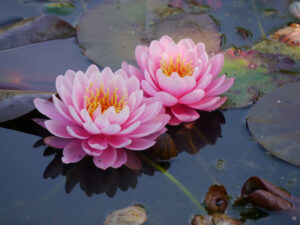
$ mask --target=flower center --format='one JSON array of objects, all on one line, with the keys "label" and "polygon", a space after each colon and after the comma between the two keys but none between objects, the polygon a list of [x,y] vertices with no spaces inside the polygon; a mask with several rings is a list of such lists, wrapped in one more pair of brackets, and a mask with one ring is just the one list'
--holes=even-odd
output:
[{"label": "flower center", "polygon": [[182,54],[178,54],[176,58],[172,58],[174,57],[172,55],[168,61],[165,60],[161,60],[160,63],[161,68],[163,73],[168,76],[172,76],[170,75],[174,72],[177,72],[180,77],[190,76],[193,74],[194,70],[194,68],[193,61],[187,61],[184,57],[182,60],[181,55]]},{"label": "flower center", "polygon": [[86,88],[85,102],[85,106],[89,113],[91,117],[96,109],[100,106],[101,106],[101,113],[103,114],[109,107],[114,106],[115,108],[116,113],[119,113],[124,107],[127,103],[128,102],[124,101],[125,97],[123,95],[122,97],[118,96],[117,90],[119,89],[115,88],[112,94],[107,87],[106,92],[102,83],[99,89],[93,89],[93,83],[91,83],[90,87]]}]

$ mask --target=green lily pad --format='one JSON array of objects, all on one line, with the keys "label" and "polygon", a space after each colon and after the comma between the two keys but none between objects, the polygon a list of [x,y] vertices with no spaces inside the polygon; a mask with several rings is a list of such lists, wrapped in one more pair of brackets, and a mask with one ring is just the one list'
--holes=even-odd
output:
[{"label": "green lily pad", "polygon": [[41,98],[45,99],[50,98],[53,93],[45,92],[26,91],[14,90],[1,90],[0,88],[0,112],[1,110],[0,119],[0,123],[3,122],[17,118],[26,114],[35,108],[33,102],[34,98]]},{"label": "green lily pad", "polygon": [[250,111],[247,120],[248,127],[255,140],[269,152],[279,158],[295,165],[300,166],[300,122],[299,118],[300,112],[300,82],[296,82],[282,87],[281,87],[261,98]]},{"label": "green lily pad", "polygon": [[300,79],[299,71],[300,71],[299,65],[291,58],[279,55],[262,53],[254,50],[245,51],[229,49],[225,52],[224,65],[221,73],[225,73],[229,77],[235,77],[235,82],[231,89],[223,95],[228,97],[228,99],[222,107],[225,108],[236,108],[248,106],[254,103],[262,96],[278,87],[295,81]]},{"label": "green lily pad", "polygon": [[143,44],[147,45],[151,40],[158,39],[163,35],[169,35],[176,41],[185,38],[190,37],[196,42],[201,41],[205,43],[209,52],[212,52],[219,49],[220,43],[220,34],[213,20],[209,15],[200,13],[201,9],[195,6],[187,9],[173,8],[168,5],[169,0],[124,0],[120,1],[114,0],[110,0],[89,11],[82,19],[76,27],[78,40],[86,56],[91,60],[99,65],[104,66],[108,65],[114,69],[119,68],[123,60],[134,63],[134,55],[135,47],[139,44]]},{"label": "green lily pad", "polygon": [[56,39],[66,38],[70,37],[75,36],[76,32],[73,26],[66,22],[54,16],[48,15],[45,15],[37,17],[31,18],[18,22],[6,27],[0,29],[0,51],[3,50],[17,47],[27,45],[34,43],[39,42]]},{"label": "green lily pad", "polygon": [[44,8],[47,13],[51,13],[59,15],[66,15],[70,14],[74,11],[75,7],[75,5],[69,2],[56,2],[54,3],[49,3],[45,4]]}]

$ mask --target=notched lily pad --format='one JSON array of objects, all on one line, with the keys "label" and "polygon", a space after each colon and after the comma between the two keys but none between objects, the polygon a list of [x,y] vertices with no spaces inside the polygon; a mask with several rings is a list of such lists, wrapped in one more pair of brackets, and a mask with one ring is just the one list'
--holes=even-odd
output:
[{"label": "notched lily pad", "polygon": [[105,66],[107,65],[115,69],[119,68],[123,59],[134,64],[134,52],[136,45],[141,44],[147,45],[151,40],[158,39],[163,35],[169,35],[176,41],[185,38],[190,37],[196,42],[201,41],[205,43],[209,52],[218,50],[220,45],[220,35],[215,24],[210,16],[206,14],[199,14],[200,10],[198,7],[189,7],[189,11],[184,11],[188,9],[169,7],[169,0],[147,0],[143,1],[137,0],[122,0],[124,1],[111,0],[99,5],[94,9],[89,11],[82,19],[77,26],[77,34],[78,40],[86,56],[98,65]]},{"label": "notched lily pad", "polygon": [[139,205],[134,205],[118,210],[114,211],[106,220],[104,223],[104,225],[139,225],[143,224],[147,221],[147,217],[145,209]]},{"label": "notched lily pad", "polygon": [[76,35],[76,31],[73,26],[62,20],[54,16],[46,15],[41,16],[27,19],[20,22],[15,23],[9,26],[0,29],[0,50],[4,50],[6,49],[13,48],[34,43],[39,42],[56,39],[68,38]]},{"label": "notched lily pad", "polygon": [[224,54],[225,58],[224,61],[224,65],[221,73],[226,73],[228,77],[235,77],[235,82],[232,88],[223,95],[228,97],[228,99],[222,107],[225,108],[235,108],[244,107],[252,104],[265,94],[270,92],[278,87],[295,81],[300,79],[300,75],[299,73],[300,69],[293,59],[284,56],[271,54],[262,53],[255,50],[244,51],[240,50],[228,49]]},{"label": "notched lily pad", "polygon": [[256,141],[272,154],[279,158],[295,165],[300,166],[300,144],[299,140],[300,134],[300,122],[299,118],[300,112],[300,82],[297,82],[281,87],[261,98],[250,111],[247,120],[248,128]]},{"label": "notched lily pad", "polygon": [[43,92],[28,91],[10,90],[1,90],[0,88],[0,122],[3,122],[17,118],[26,114],[32,110],[34,109],[33,99],[37,98],[43,98],[45,99],[50,98],[53,93]]}]

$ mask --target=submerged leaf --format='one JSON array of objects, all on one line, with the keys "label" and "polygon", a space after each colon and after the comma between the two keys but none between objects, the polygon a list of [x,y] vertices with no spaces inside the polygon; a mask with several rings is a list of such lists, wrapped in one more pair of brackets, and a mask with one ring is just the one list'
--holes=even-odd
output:
[{"label": "submerged leaf", "polygon": [[77,34],[78,40],[84,51],[84,55],[100,66],[107,65],[115,69],[119,68],[123,59],[134,64],[134,53],[135,47],[139,44],[149,44],[150,40],[158,39],[163,35],[169,35],[176,41],[188,37],[197,42],[201,41],[205,43],[209,52],[211,52],[219,49],[220,41],[220,35],[214,22],[208,14],[198,14],[199,9],[196,7],[193,13],[187,12],[180,8],[173,8],[168,6],[170,0],[123,0],[121,1],[113,0],[108,1],[89,11],[82,19],[77,26]]},{"label": "submerged leaf", "polygon": [[261,53],[254,50],[243,51],[230,49],[225,52],[224,66],[221,73],[226,73],[230,77],[235,77],[235,82],[231,89],[223,95],[228,97],[228,99],[222,107],[225,108],[235,108],[244,107],[254,103],[263,95],[271,91],[280,86],[300,79],[300,74],[297,74],[300,70],[296,64],[295,61],[287,57],[278,55]]},{"label": "submerged leaf", "polygon": [[59,15],[66,15],[71,14],[74,10],[75,9],[75,5],[69,2],[57,2],[55,3],[51,3],[45,4],[45,10],[47,13],[51,13]]},{"label": "submerged leaf", "polygon": [[227,192],[224,186],[222,185],[212,185],[207,193],[205,197],[205,204],[207,209],[209,213],[224,213],[227,207],[229,199]]},{"label": "submerged leaf", "polygon": [[247,120],[248,127],[255,140],[273,155],[292,164],[300,166],[300,144],[299,140],[300,134],[300,122],[299,118],[300,112],[300,81],[292,84],[281,87],[261,98],[250,111]]},{"label": "submerged leaf", "polygon": [[33,99],[37,98],[41,98],[45,99],[50,98],[53,93],[45,92],[24,91],[14,90],[1,90],[0,88],[0,122],[2,122],[14,119],[22,116],[26,114],[35,108],[33,103]]},{"label": "submerged leaf", "polygon": [[4,50],[6,49],[13,48],[34,43],[39,42],[56,39],[66,38],[71,37],[76,35],[76,31],[73,26],[62,20],[56,17],[48,15],[43,15],[41,16],[27,19],[20,22],[15,23],[7,27],[0,29],[0,50]]},{"label": "submerged leaf", "polygon": [[241,193],[241,198],[236,201],[236,204],[241,204],[246,201],[249,200],[255,205],[262,207],[268,210],[272,210],[276,211],[289,209],[292,208],[292,203],[288,201],[290,198],[290,194],[286,192],[264,179],[259,177],[250,177],[243,186]]},{"label": "submerged leaf", "polygon": [[165,133],[158,138],[156,143],[150,150],[151,153],[156,157],[163,160],[167,160],[176,156],[178,152],[177,151],[176,146],[172,138],[169,134]]},{"label": "submerged leaf", "polygon": [[104,225],[139,225],[143,224],[147,221],[147,217],[145,209],[139,205],[134,205],[118,210],[114,211],[106,220],[104,223]]}]

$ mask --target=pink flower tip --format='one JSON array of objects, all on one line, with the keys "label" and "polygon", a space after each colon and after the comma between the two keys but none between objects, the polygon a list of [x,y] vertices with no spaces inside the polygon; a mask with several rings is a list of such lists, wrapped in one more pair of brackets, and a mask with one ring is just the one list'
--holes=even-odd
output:
[{"label": "pink flower tip", "polygon": [[94,164],[101,169],[116,168],[126,165],[131,168],[139,168],[141,164],[134,152],[144,150],[154,145],[157,137],[166,130],[165,127],[170,119],[169,115],[165,113],[162,102],[156,97],[145,97],[144,93],[141,89],[139,80],[134,76],[129,77],[126,72],[121,69],[113,73],[110,68],[106,67],[100,72],[97,66],[91,65],[85,73],[81,71],[75,72],[69,69],[65,75],[58,76],[56,80],[56,86],[59,98],[53,95],[51,101],[40,99],[35,99],[34,103],[37,109],[50,119],[42,123],[54,136],[44,139],[47,144],[54,147],[63,149],[63,156],[62,161],[65,163],[74,163],[79,161],[87,155],[92,156]]},{"label": "pink flower tip", "polygon": [[167,113],[172,117],[168,124],[176,125],[182,122],[190,122],[196,120],[199,116],[198,110],[203,111],[212,111],[217,109],[225,102],[226,98],[219,96],[230,89],[234,82],[234,78],[227,78],[226,75],[219,75],[222,69],[224,61],[223,54],[217,54],[209,58],[203,43],[195,43],[189,38],[181,40],[176,44],[170,36],[164,36],[157,40],[153,40],[149,46],[137,46],[135,51],[136,59],[139,68],[132,66],[123,61],[122,68],[129,76],[135,76],[140,80],[142,88],[147,96],[156,97],[162,101]]}]

